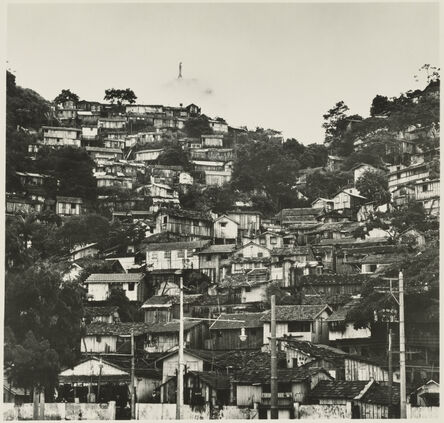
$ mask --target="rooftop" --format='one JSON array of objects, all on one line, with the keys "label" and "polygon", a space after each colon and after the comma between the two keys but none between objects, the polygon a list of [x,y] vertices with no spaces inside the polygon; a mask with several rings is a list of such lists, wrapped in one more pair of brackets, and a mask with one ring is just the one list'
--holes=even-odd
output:
[{"label": "rooftop", "polygon": [[85,283],[135,283],[139,282],[143,279],[144,275],[141,273],[112,273],[108,274],[100,273],[92,274],[86,279]]},{"label": "rooftop", "polygon": [[[325,305],[288,305],[276,306],[276,321],[311,321],[313,320],[326,309],[330,311],[329,305],[323,304]],[[266,322],[270,322],[271,318],[271,311],[265,311],[263,317],[260,319]]]},{"label": "rooftop", "polygon": [[199,254],[227,254],[231,253],[235,250],[236,246],[235,244],[215,244],[209,246],[200,252]]},{"label": "rooftop", "polygon": [[222,330],[246,328],[253,328],[262,327],[263,323],[260,319],[264,313],[258,312],[256,313],[223,314],[220,314],[219,318],[210,326],[210,330]]},{"label": "rooftop", "polygon": [[182,241],[178,242],[153,243],[144,244],[143,251],[162,251],[183,250],[189,250],[194,249],[192,250],[203,248],[208,244],[208,241]]}]

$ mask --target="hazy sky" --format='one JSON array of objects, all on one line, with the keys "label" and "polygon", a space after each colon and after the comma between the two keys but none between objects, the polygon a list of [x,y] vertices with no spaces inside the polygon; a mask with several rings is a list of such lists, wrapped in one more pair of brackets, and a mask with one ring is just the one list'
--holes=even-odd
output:
[{"label": "hazy sky", "polygon": [[[417,3],[298,4],[72,4],[10,5],[8,9],[7,56],[11,69],[15,71],[18,84],[35,90],[51,101],[63,88],[69,88],[83,99],[101,101],[106,88],[133,88],[140,103],[175,105],[194,102],[200,105],[205,114],[225,117],[231,125],[261,126],[282,130],[286,137],[294,137],[304,143],[323,142],[322,115],[339,100],[344,100],[352,112],[367,116],[372,98],[377,94],[392,96],[418,87],[412,76],[423,63],[438,65],[439,17],[437,4]],[[183,80],[177,81],[178,64],[183,61]]]}]

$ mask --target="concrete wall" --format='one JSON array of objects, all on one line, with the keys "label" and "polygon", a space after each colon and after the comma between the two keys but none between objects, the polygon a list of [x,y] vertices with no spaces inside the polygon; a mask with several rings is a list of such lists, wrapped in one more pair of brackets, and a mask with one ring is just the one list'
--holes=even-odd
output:
[{"label": "concrete wall", "polygon": [[[100,404],[90,403],[48,403],[44,404],[44,412],[45,420],[80,420],[80,414],[82,420],[115,420],[115,410],[116,412],[115,401],[108,403]],[[3,404],[3,420],[7,421],[16,420],[33,420],[33,403],[28,403],[17,406],[11,403]]]},{"label": "concrete wall", "polygon": [[218,414],[213,414],[212,418],[217,419],[231,420],[240,419],[258,419],[258,410],[250,408],[242,408],[235,406],[224,406],[216,413]]},{"label": "concrete wall", "polygon": [[295,405],[295,417],[301,419],[340,419],[351,418],[351,404],[349,403],[345,405],[336,404],[338,405],[318,405],[320,404],[312,405]]}]

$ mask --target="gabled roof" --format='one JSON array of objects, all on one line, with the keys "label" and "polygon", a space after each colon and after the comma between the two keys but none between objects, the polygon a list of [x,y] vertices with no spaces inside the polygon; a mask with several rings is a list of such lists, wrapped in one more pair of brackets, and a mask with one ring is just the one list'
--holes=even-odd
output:
[{"label": "gabled roof", "polygon": [[155,215],[157,216],[160,214],[165,214],[170,216],[188,219],[194,220],[198,220],[213,221],[212,217],[207,213],[198,211],[190,210],[175,208],[162,208],[157,211]]},{"label": "gabled roof", "polygon": [[272,251],[268,248],[253,241],[251,241],[238,247],[235,252],[237,253],[237,252],[242,250],[251,245],[254,245],[260,248],[271,252]]},{"label": "gabled roof", "polygon": [[315,399],[341,399],[352,400],[362,392],[368,383],[368,381],[349,381],[327,380],[321,380],[313,389],[310,394],[310,398]]},{"label": "gabled roof", "polygon": [[[323,305],[288,305],[276,306],[276,321],[312,321],[321,314],[324,310],[331,311],[330,307],[325,304]],[[260,319],[266,322],[271,322],[271,310],[269,310],[264,312],[264,316]]]},{"label": "gabled roof", "polygon": [[98,273],[96,274],[92,274],[88,277],[84,283],[88,284],[89,283],[138,283],[143,279],[144,275],[141,273],[112,273],[108,274],[102,273]]},{"label": "gabled roof", "polygon": [[118,312],[118,306],[86,306],[84,310],[85,317],[87,317],[110,316]]},{"label": "gabled roof", "polygon": [[239,225],[239,222],[236,222],[236,221],[225,214],[224,214],[220,216],[214,220],[214,223],[222,219],[227,219],[231,221],[237,225]]},{"label": "gabled roof", "polygon": [[250,328],[254,328],[263,327],[263,322],[259,319],[263,316],[263,312],[258,312],[256,313],[246,313],[226,314],[224,313],[220,314],[216,321],[210,326],[209,330],[226,330],[233,329]]}]

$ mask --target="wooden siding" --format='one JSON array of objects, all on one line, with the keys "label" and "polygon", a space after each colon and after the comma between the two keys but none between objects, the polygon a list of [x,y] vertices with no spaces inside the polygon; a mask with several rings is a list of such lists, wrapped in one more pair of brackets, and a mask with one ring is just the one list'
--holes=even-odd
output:
[{"label": "wooden siding", "polygon": [[210,330],[211,344],[212,349],[217,350],[251,349],[255,349],[260,348],[263,344],[263,327],[259,328],[246,328],[245,333],[247,337],[246,341],[241,341],[239,337],[241,333],[241,329]]}]

